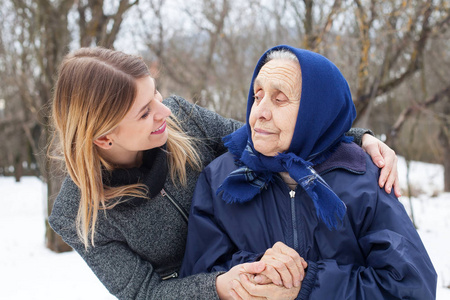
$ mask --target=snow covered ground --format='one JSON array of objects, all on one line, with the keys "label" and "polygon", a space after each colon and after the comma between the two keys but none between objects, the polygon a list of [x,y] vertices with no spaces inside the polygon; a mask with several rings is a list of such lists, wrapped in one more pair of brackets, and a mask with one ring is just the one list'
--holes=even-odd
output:
[{"label": "snow covered ground", "polygon": [[[99,300],[114,299],[102,285],[80,257],[74,252],[59,254],[54,253],[45,248],[44,241],[45,185],[35,177],[24,177],[20,183],[15,183],[12,177],[0,177],[0,235],[1,239],[0,248],[0,299],[11,300],[25,300],[41,299],[56,300],[95,299]],[[411,166],[411,181],[416,192],[421,194],[413,199],[413,209],[419,233],[429,253],[438,274],[438,283],[437,300],[450,300],[450,193],[442,193],[443,187],[443,166],[414,162]],[[401,177],[402,187],[406,187],[406,163],[400,158],[399,167]],[[401,201],[409,213],[410,207],[408,198],[402,197]]]}]

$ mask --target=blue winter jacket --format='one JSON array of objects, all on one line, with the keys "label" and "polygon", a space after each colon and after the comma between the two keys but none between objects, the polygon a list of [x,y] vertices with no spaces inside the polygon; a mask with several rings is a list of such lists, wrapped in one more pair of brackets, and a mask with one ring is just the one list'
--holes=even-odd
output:
[{"label": "blue winter jacket", "polygon": [[388,194],[378,186],[379,170],[361,148],[352,143],[348,144],[343,143],[324,163],[315,167],[317,171],[346,205],[347,211],[342,226],[337,230],[330,231],[317,217],[313,203],[300,186],[293,193],[280,177],[276,176],[274,181],[253,200],[242,204],[227,204],[215,192],[230,172],[236,169],[232,155],[227,153],[213,161],[201,174],[195,191],[189,220],[188,239],[181,274],[185,276],[202,272],[225,271],[238,264],[258,260],[275,242],[280,241],[293,248],[308,262],[308,267],[297,299],[356,299],[360,300],[387,299],[435,299],[437,276],[429,257],[420,238],[401,203],[392,194]]}]

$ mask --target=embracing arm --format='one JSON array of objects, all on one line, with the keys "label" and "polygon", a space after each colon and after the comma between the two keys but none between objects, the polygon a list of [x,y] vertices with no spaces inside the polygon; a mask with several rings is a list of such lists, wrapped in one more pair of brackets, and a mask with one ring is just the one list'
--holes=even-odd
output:
[{"label": "embracing arm", "polygon": [[119,299],[193,299],[197,295],[201,295],[209,299],[217,298],[215,287],[215,277],[219,274],[201,274],[181,279],[174,279],[162,281],[160,277],[155,271],[151,263],[143,259],[131,250],[125,242],[115,241],[108,238],[97,233],[96,243],[95,247],[91,247],[86,251],[83,244],[77,240],[76,235],[70,234],[64,229],[58,225],[65,223],[62,219],[59,220],[53,219],[52,225],[68,244],[77,251],[111,294],[115,295]]},{"label": "embracing arm", "polygon": [[384,187],[386,192],[389,194],[394,187],[394,192],[397,197],[401,197],[401,191],[397,169],[397,164],[398,160],[395,152],[384,143],[378,139],[374,137],[372,131],[368,129],[358,128],[352,128],[346,135],[353,137],[355,143],[362,147],[363,150],[369,154],[374,164],[381,170],[378,182],[380,187]]},{"label": "embracing arm", "polygon": [[[77,251],[110,293],[121,299],[192,299],[200,295],[205,299],[217,299],[217,294],[215,288],[215,279],[218,273],[206,274],[201,274],[182,279],[174,279],[163,281],[150,262],[144,259],[130,248],[126,241],[120,238],[121,234],[113,228],[107,232],[97,232],[95,239],[95,247],[89,247],[87,251],[75,232],[75,218],[77,210],[77,201],[75,185],[67,179],[62,188],[62,192],[55,203],[49,221],[52,227],[73,249]],[[99,215],[104,214],[100,211]]]},{"label": "embracing arm", "polygon": [[[205,139],[205,141],[214,151],[216,158],[227,151],[227,150],[223,143],[222,138],[227,135],[232,133],[243,125],[243,123],[232,119],[226,118],[212,111],[189,102],[183,98],[178,96],[172,96],[164,100],[164,104],[168,106],[181,123],[184,129],[187,130],[189,135],[199,136]],[[183,126],[183,124],[191,124],[200,132],[188,132],[192,130],[193,126]]]}]

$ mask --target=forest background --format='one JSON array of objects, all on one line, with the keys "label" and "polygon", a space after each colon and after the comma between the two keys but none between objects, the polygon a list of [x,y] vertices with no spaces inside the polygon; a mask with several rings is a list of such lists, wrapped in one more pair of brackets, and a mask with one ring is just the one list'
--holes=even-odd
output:
[{"label": "forest background", "polygon": [[[353,126],[369,128],[408,162],[415,160],[444,165],[444,190],[450,192],[450,0],[266,0],[262,1],[222,0],[35,0],[0,0],[0,146],[0,176],[14,176],[18,182],[25,175],[38,176],[48,184],[48,215],[65,173],[58,163],[47,159],[47,148],[53,135],[50,124],[49,113],[53,87],[60,61],[68,51],[81,47],[98,45],[140,55],[146,60],[158,82],[158,87],[163,95],[178,94],[200,105],[214,110],[227,117],[244,120],[248,89],[252,73],[257,60],[266,49],[278,44],[287,44],[321,53],[337,65],[348,80],[358,115]],[[47,225],[46,246],[57,252],[70,250]],[[409,184],[403,195],[414,195],[421,192]]]}]

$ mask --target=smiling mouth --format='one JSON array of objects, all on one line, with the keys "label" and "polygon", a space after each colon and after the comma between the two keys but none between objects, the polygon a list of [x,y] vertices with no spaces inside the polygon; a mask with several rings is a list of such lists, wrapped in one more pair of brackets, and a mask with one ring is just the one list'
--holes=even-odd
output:
[{"label": "smiling mouth", "polygon": [[151,134],[159,134],[164,132],[166,128],[166,123],[164,120],[164,122],[159,128],[154,131],[151,132]]}]

